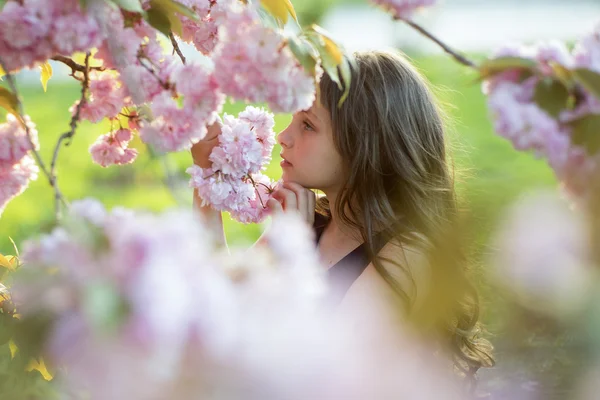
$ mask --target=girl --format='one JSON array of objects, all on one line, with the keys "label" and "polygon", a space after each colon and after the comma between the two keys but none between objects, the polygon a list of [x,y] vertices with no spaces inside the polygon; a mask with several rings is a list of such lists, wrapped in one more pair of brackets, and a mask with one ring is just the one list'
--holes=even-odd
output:
[{"label": "girl", "polygon": [[[401,55],[391,52],[365,52],[355,54],[349,95],[339,108],[337,104],[344,92],[325,74],[320,83],[320,97],[310,109],[295,114],[290,124],[277,138],[281,148],[283,186],[267,204],[271,212],[299,212],[315,229],[319,253],[328,271],[336,312],[351,314],[358,327],[370,326],[387,327],[408,320],[451,350],[457,368],[471,378],[479,367],[492,365],[489,343],[477,337],[478,308],[476,295],[465,278],[464,261],[458,244],[457,211],[453,181],[447,164],[443,122],[440,110],[423,77]],[[213,125],[205,139],[192,148],[195,163],[202,167],[209,167],[208,155],[218,140],[219,126]],[[213,222],[218,232],[223,233],[220,214],[207,207],[202,207],[195,193],[195,207]],[[312,189],[322,191],[325,195],[317,199]]]}]

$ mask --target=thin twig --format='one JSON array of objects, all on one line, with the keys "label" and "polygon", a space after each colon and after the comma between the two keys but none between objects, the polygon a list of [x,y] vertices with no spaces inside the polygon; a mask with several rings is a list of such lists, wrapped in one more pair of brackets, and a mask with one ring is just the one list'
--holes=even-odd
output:
[{"label": "thin twig", "polygon": [[[56,165],[60,148],[64,140],[70,140],[66,145],[69,145],[70,141],[74,135],[80,118],[81,109],[82,109],[86,102],[87,93],[89,86],[89,64],[90,52],[86,52],[85,63],[82,71],[84,78],[82,82],[81,98],[71,119],[70,124],[70,130],[61,135],[55,146],[51,163],[50,173],[54,183],[57,187],[57,182]],[[60,205],[56,197],[55,210],[57,216],[60,215]]]},{"label": "thin twig", "polygon": [[173,33],[168,34],[175,52],[177,52],[177,53],[182,61],[183,64],[186,64],[186,59],[180,49],[177,41]]},{"label": "thin twig", "polygon": [[257,188],[257,184],[256,183],[250,174],[247,175],[247,176],[251,182],[254,188],[256,194],[259,199],[260,202],[263,209],[267,207],[265,205],[263,202],[259,192]]},{"label": "thin twig", "polygon": [[145,64],[143,60],[147,60],[148,61],[153,65],[152,61],[146,58],[143,58],[138,56],[138,60],[141,66],[147,70],[157,79],[160,84],[165,90],[169,90],[170,89],[169,85],[160,78],[153,69]]},{"label": "thin twig", "polygon": [[66,202],[54,180],[53,176],[44,163],[39,153],[35,148],[35,145],[32,138],[30,129],[25,120],[24,115],[24,109],[13,75],[9,71],[4,62],[0,58],[0,65],[5,72],[8,83],[17,101],[17,112],[19,117],[23,124],[31,148],[30,150],[32,153],[36,162],[46,177],[49,183],[53,188],[55,192],[55,198],[66,204]]},{"label": "thin twig", "polygon": [[457,52],[451,48],[431,33],[421,26],[413,21],[408,19],[394,18],[397,20],[401,20],[431,40],[443,49],[446,53],[450,55],[457,61],[463,65],[476,69],[478,68],[476,64],[472,61]]}]

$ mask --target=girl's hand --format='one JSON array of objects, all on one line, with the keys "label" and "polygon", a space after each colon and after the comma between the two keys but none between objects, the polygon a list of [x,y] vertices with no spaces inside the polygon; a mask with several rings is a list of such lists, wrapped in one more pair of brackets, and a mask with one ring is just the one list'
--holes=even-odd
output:
[{"label": "girl's hand", "polygon": [[214,147],[219,144],[219,136],[221,132],[221,123],[218,118],[215,123],[207,127],[208,131],[204,138],[192,146],[191,151],[194,164],[195,164],[202,168],[211,168],[212,162],[208,159]]},{"label": "girl's hand", "polygon": [[272,197],[267,203],[267,207],[271,214],[282,212],[299,212],[304,220],[311,225],[313,226],[316,203],[316,196],[314,192],[296,183],[290,182],[284,182],[282,186],[273,193]]}]

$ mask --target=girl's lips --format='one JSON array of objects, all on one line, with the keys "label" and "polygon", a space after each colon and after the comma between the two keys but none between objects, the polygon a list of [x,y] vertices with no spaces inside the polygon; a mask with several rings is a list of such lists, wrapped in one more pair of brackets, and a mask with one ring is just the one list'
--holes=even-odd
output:
[{"label": "girl's lips", "polygon": [[280,165],[283,167],[291,167],[292,165],[289,161],[288,162],[282,154],[280,154],[281,159],[282,157],[282,162],[281,160]]}]

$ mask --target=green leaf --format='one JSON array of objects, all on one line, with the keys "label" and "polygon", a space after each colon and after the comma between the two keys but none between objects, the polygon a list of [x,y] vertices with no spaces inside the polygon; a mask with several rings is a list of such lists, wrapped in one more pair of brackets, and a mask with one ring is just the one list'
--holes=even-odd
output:
[{"label": "green leaf", "polygon": [[119,7],[124,10],[137,13],[143,14],[145,12],[144,11],[139,0],[110,0],[114,3]]},{"label": "green leaf", "polygon": [[297,23],[298,21],[297,16],[293,6],[290,0],[261,0],[261,5],[274,17],[284,25],[287,23],[290,14]]},{"label": "green leaf", "polygon": [[559,113],[567,108],[567,106],[570,94],[566,87],[558,80],[551,78],[545,78],[538,82],[534,90],[533,101],[541,108],[553,117],[558,117]]},{"label": "green leaf", "polygon": [[572,71],[574,75],[577,82],[581,84],[584,88],[590,92],[599,99],[600,97],[600,74],[591,70],[583,68],[579,68]]},{"label": "green leaf", "polygon": [[589,155],[595,155],[600,149],[600,114],[590,114],[571,122],[572,132],[571,138],[573,143],[585,147]]},{"label": "green leaf", "polygon": [[555,62],[551,62],[550,65],[554,73],[554,77],[557,79],[571,92],[573,88],[575,83],[573,79],[573,75],[571,71],[563,66]]},{"label": "green leaf", "polygon": [[340,66],[341,77],[342,77],[344,88],[344,92],[338,103],[338,107],[340,107],[346,99],[349,94],[350,87],[351,83],[351,68],[353,63],[346,57]]},{"label": "green leaf", "polygon": [[290,49],[296,58],[300,63],[306,71],[308,71],[313,77],[316,71],[316,67],[318,60],[319,54],[310,42],[303,38],[299,37],[290,37],[287,42]]},{"label": "green leaf", "polygon": [[0,0],[0,12],[4,6],[7,2],[9,0]]},{"label": "green leaf", "polygon": [[4,87],[0,87],[0,106],[16,116],[19,116],[18,109],[18,100],[14,93]]},{"label": "green leaf", "polygon": [[172,32],[179,36],[183,36],[183,29],[181,21],[177,14],[183,15],[198,22],[199,18],[195,12],[182,4],[172,0],[151,0],[150,4],[150,8],[146,13],[146,19],[148,23],[167,36]]},{"label": "green leaf", "polygon": [[342,63],[343,59],[343,52],[341,48],[330,37],[328,32],[319,26],[314,23],[311,27],[312,30],[318,34],[321,38],[324,45],[324,49],[328,54],[336,63],[337,66]]},{"label": "green leaf", "polygon": [[16,244],[12,238],[12,237],[8,236],[10,237],[8,237],[9,239],[12,244],[15,251],[15,254],[18,258],[19,256],[19,252]]},{"label": "green leaf", "polygon": [[157,7],[153,7],[148,9],[146,15],[146,21],[153,27],[167,36],[171,33],[171,21],[167,16],[164,11]]},{"label": "green leaf", "polygon": [[335,82],[340,90],[344,89],[341,82],[338,68],[344,59],[342,51],[333,40],[327,36],[324,30],[316,25],[312,25],[309,31],[306,32],[306,37],[314,46],[318,52],[321,60],[321,65],[330,78]]},{"label": "green leaf", "polygon": [[47,61],[40,65],[41,71],[41,75],[40,79],[45,93],[47,90],[47,84],[51,77],[52,77],[53,73],[52,67],[48,61]]},{"label": "green leaf", "polygon": [[530,59],[518,57],[499,57],[497,58],[489,59],[482,62],[479,68],[479,71],[482,79],[486,79],[492,76],[510,69],[515,69],[532,70],[536,68],[536,62]]}]

